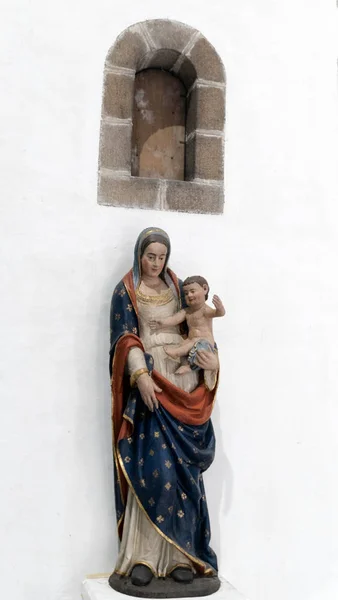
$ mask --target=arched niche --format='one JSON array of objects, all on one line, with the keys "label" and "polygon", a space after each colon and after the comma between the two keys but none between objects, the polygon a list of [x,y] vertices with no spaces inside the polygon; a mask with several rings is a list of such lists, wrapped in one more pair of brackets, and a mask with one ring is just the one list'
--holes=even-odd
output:
[{"label": "arched niche", "polygon": [[[98,203],[106,205],[202,213],[222,213],[224,201],[224,133],[225,111],[225,75],[222,61],[210,43],[199,31],[179,22],[167,20],[152,20],[136,24],[125,30],[118,38],[108,53],[105,65],[101,125],[99,162]],[[138,99],[139,110],[147,110],[147,106],[141,106],[138,81],[148,73],[163,73],[162,80],[176,79],[184,97],[185,107],[185,123],[183,128],[180,120],[170,123],[167,135],[171,140],[167,148],[161,148],[163,164],[173,159],[171,133],[175,130],[180,139],[184,164],[184,174],[180,168],[168,175],[170,169],[151,169],[151,153],[156,147],[156,135],[162,144],[168,116],[158,108],[159,113],[153,131],[145,131],[135,122]],[[147,160],[150,167],[138,173],[138,156],[144,147],[144,141],[151,137],[154,144],[149,146]],[[135,151],[135,132],[139,127],[141,140]],[[180,153],[176,147],[175,153],[176,159]]]}]

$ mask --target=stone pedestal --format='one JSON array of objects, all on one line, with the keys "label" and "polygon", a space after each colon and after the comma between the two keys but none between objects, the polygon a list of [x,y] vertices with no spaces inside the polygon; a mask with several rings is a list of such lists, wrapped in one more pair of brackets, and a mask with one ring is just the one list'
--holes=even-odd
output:
[{"label": "stone pedestal", "polygon": [[[121,594],[110,587],[108,581],[108,576],[106,577],[99,577],[93,578],[89,577],[83,581],[81,593],[83,600],[121,600],[126,599],[125,595]],[[220,576],[221,584],[220,590],[208,597],[214,600],[248,600],[234,588],[231,584],[221,577]],[[143,588],[144,597],[147,597],[146,594],[145,588]],[[188,589],[189,584],[187,586]]]}]

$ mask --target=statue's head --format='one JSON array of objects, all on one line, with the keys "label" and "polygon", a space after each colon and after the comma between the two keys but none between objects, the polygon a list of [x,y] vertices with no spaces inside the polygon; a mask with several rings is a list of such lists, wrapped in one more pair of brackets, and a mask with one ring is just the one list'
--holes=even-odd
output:
[{"label": "statue's head", "polygon": [[164,278],[164,274],[167,266],[170,254],[170,240],[166,232],[158,228],[151,227],[141,232],[136,245],[139,262],[141,273],[153,277],[159,277]]},{"label": "statue's head", "polygon": [[200,276],[190,276],[184,280],[183,284],[183,288],[188,305],[189,305],[189,295],[191,298],[196,295],[196,299],[202,300],[204,295],[204,301],[208,300],[209,289],[209,285],[207,281],[204,277]]}]

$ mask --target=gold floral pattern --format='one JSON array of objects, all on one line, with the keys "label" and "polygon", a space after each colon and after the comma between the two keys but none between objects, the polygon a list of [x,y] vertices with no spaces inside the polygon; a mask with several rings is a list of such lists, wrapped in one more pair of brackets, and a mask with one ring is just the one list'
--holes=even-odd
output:
[{"label": "gold floral pattern", "polygon": [[162,445],[162,449],[166,449],[167,447],[167,446],[164,442]]},{"label": "gold floral pattern", "polygon": [[164,521],[164,517],[161,515],[159,515],[156,519],[158,523],[162,523]]},{"label": "gold floral pattern", "polygon": [[128,304],[127,306],[127,310],[130,312],[132,312],[133,308],[131,304]]},{"label": "gold floral pattern", "polygon": [[139,436],[140,439],[144,439],[145,438],[145,434],[143,433],[142,432]]},{"label": "gold floral pattern", "polygon": [[119,313],[115,313],[114,317],[116,321],[120,320],[121,316]]},{"label": "gold floral pattern", "polygon": [[184,500],[188,499],[187,498],[187,496],[184,492],[182,493],[181,494],[181,498]]},{"label": "gold floral pattern", "polygon": [[155,452],[152,448],[149,452],[150,457],[151,456],[154,456]]},{"label": "gold floral pattern", "polygon": [[141,466],[145,465],[144,464],[144,459],[142,458],[138,461],[138,465]]},{"label": "gold floral pattern", "polygon": [[155,501],[153,497],[152,497],[148,500],[148,504],[151,506],[154,506],[155,505]]},{"label": "gold floral pattern", "polygon": [[167,482],[164,487],[169,491],[170,490],[172,486],[170,482]]},{"label": "gold floral pattern", "polygon": [[133,441],[132,437],[128,437],[127,440],[130,445]]},{"label": "gold floral pattern", "polygon": [[141,487],[146,487],[146,484],[145,479],[140,479],[139,482]]},{"label": "gold floral pattern", "polygon": [[166,427],[167,426],[163,425],[161,427],[163,431],[166,431]]},{"label": "gold floral pattern", "polygon": [[128,456],[127,456],[124,458],[124,462],[128,464],[131,460],[132,459]]},{"label": "gold floral pattern", "polygon": [[178,428],[182,433],[184,430],[184,428],[180,425],[179,424]]},{"label": "gold floral pattern", "polygon": [[159,431],[155,431],[154,433],[154,437],[157,438],[161,437],[160,436],[160,432]]},{"label": "gold floral pattern", "polygon": [[183,460],[180,456],[178,459],[178,463],[181,464],[183,464]]},{"label": "gold floral pattern", "polygon": [[155,469],[152,474],[154,478],[158,478],[159,474],[159,471],[156,469]]},{"label": "gold floral pattern", "polygon": [[160,294],[154,295],[146,295],[138,288],[136,291],[137,302],[138,301],[143,304],[150,304],[156,306],[162,306],[166,304],[171,301],[173,297],[173,293],[170,287]]},{"label": "gold floral pattern", "polygon": [[175,507],[172,506],[168,507],[168,511],[171,515],[173,511],[173,508]]},{"label": "gold floral pattern", "polygon": [[169,469],[171,468],[172,464],[170,461],[171,460],[166,460],[165,462],[165,466]]},{"label": "gold floral pattern", "polygon": [[183,510],[179,510],[178,512],[177,510],[177,516],[179,516],[179,518],[183,518],[185,513],[184,512]]}]

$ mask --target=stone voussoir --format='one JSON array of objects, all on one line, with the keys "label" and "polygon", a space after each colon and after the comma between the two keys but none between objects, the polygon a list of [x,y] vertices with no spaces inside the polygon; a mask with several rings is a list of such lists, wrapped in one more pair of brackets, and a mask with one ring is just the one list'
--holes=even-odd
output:
[{"label": "stone voussoir", "polygon": [[219,214],[223,212],[223,205],[224,201],[223,194],[223,186],[215,184],[211,185],[203,183],[171,180],[167,181],[165,205],[166,210],[190,213],[213,214]]},{"label": "stone voussoir", "polygon": [[151,209],[155,209],[159,207],[159,198],[160,180],[147,178],[129,177],[121,177],[110,174],[100,173],[99,177],[98,194],[98,202],[99,204],[132,208]]},{"label": "stone voussoir", "polygon": [[177,73],[177,75],[185,85],[187,91],[192,87],[197,77],[196,69],[191,61],[188,57],[184,57],[184,58]]},{"label": "stone voussoir", "polygon": [[188,54],[188,56],[196,69],[197,77],[201,79],[223,83],[225,83],[225,74],[222,62],[214,47],[210,44],[206,38],[202,36],[196,42]]},{"label": "stone voussoir", "polygon": [[107,54],[106,60],[110,65],[136,70],[140,57],[147,53],[148,49],[148,46],[142,34],[137,25],[134,25],[123,31]]},{"label": "stone voussoir", "polygon": [[196,32],[196,29],[177,21],[162,19],[145,21],[143,24],[147,29],[151,38],[153,41],[156,48],[167,48],[176,50],[180,53],[182,53],[189,41]]},{"label": "stone voussoir", "polygon": [[154,68],[160,68],[165,70],[170,71],[179,58],[180,54],[177,50],[165,48],[163,49],[152,50],[142,57],[138,63],[137,68],[138,72],[140,70]]}]

